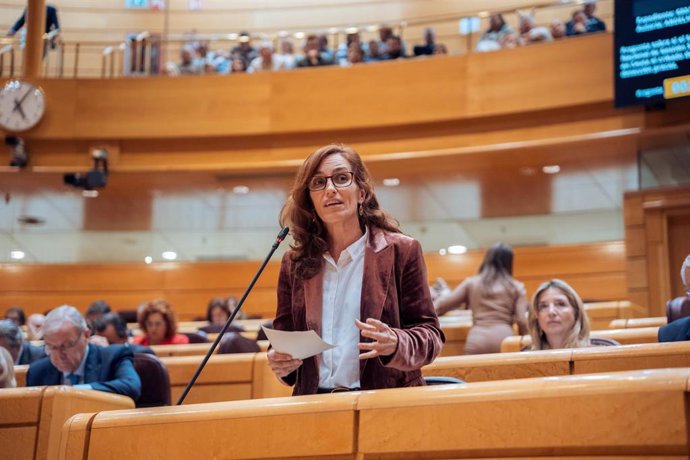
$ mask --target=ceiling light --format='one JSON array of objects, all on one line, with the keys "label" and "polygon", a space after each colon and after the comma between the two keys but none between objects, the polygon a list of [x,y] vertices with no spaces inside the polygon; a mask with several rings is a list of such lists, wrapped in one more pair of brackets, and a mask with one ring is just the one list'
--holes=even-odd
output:
[{"label": "ceiling light", "polygon": [[445,248],[441,248],[439,251],[439,255],[444,256],[445,256],[447,252]]},{"label": "ceiling light", "polygon": [[250,190],[248,186],[240,185],[239,185],[234,187],[233,188],[233,193],[241,195],[249,194]]},{"label": "ceiling light", "polygon": [[543,166],[542,171],[546,174],[556,174],[561,171],[560,170],[560,166],[558,165],[545,165],[547,166]]},{"label": "ceiling light", "polygon": [[459,254],[463,254],[467,252],[467,250],[466,246],[460,245],[452,245],[447,248],[448,254],[458,255]]},{"label": "ceiling light", "polygon": [[98,190],[83,190],[82,192],[82,196],[86,198],[96,198],[100,195],[99,194]]},{"label": "ceiling light", "polygon": [[22,251],[18,250],[13,250],[15,251],[11,251],[10,254],[11,259],[18,260],[24,259],[25,255],[26,254]]},{"label": "ceiling light", "polygon": [[152,259],[153,260],[151,256],[146,256],[144,259],[145,263],[148,264],[152,263]]},{"label": "ceiling light", "polygon": [[303,32],[296,32],[294,35],[295,38],[298,39],[303,39],[305,37],[305,33]]},{"label": "ceiling light", "polygon": [[175,260],[177,257],[177,253],[173,251],[166,251],[162,253],[162,257],[167,260]]},{"label": "ceiling light", "polygon": [[359,32],[359,29],[356,27],[349,27],[345,29],[345,33],[348,34],[354,34]]},{"label": "ceiling light", "polygon": [[383,180],[383,185],[389,187],[395,187],[399,185],[401,183],[400,182],[399,178],[386,178],[384,179]]}]

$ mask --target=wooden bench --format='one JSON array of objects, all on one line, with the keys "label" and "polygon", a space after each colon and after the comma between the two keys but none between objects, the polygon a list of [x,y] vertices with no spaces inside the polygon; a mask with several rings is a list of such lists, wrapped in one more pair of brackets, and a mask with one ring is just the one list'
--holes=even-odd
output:
[{"label": "wooden bench", "polygon": [[686,410],[690,369],[680,368],[602,374],[595,379],[581,375],[486,382],[432,387],[422,387],[219,403],[129,411],[117,411],[75,415],[63,427],[59,460],[115,460],[153,455],[168,460],[186,460],[190,458],[320,458],[343,459],[418,458],[488,458],[644,457],[687,458],[689,425]]},{"label": "wooden bench", "polygon": [[591,347],[587,348],[503,353],[447,357],[439,357],[431,364],[423,368],[424,376],[443,376],[454,377],[467,382],[472,382],[579,374],[663,368],[690,367],[690,342],[685,342],[627,345],[616,347]]},{"label": "wooden bench", "polygon": [[667,319],[664,315],[660,317],[638,318],[617,319],[610,321],[608,329],[624,329],[629,328],[652,327],[659,327],[667,324]]},{"label": "wooden bench", "polygon": [[[591,337],[607,338],[616,340],[621,344],[657,343],[658,339],[658,327],[646,327],[642,328],[636,328],[608,330],[593,331]],[[514,336],[508,337],[501,342],[501,352],[512,352],[519,351],[531,345],[531,338],[528,334],[524,336]]]},{"label": "wooden bench", "polygon": [[39,387],[6,389],[0,390],[0,458],[16,460],[40,460],[57,458],[58,454],[60,430],[65,421],[75,414],[82,412],[97,412],[118,409],[134,408],[134,402],[128,397],[96,391],[82,390],[66,386]]}]

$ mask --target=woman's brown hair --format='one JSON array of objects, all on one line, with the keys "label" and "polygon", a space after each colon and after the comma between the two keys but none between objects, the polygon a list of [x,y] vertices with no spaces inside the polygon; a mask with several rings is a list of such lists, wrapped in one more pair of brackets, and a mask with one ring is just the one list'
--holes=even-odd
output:
[{"label": "woman's brown hair", "polygon": [[341,144],[330,144],[315,151],[306,159],[298,171],[290,194],[281,211],[280,218],[281,226],[289,226],[294,241],[292,257],[294,272],[298,278],[309,279],[320,271],[323,260],[322,256],[328,249],[328,236],[326,228],[316,213],[308,188],[308,183],[315,174],[323,160],[330,155],[341,154],[350,165],[356,185],[364,192],[364,199],[359,211],[359,222],[363,232],[366,227],[376,227],[391,232],[400,233],[398,222],[381,210],[373,189],[369,173],[358,153],[351,148]]},{"label": "woman's brown hair", "polygon": [[150,315],[154,313],[158,313],[162,315],[166,325],[165,339],[170,339],[177,333],[177,322],[175,314],[170,305],[164,300],[160,299],[156,299],[143,304],[138,307],[137,318],[138,323],[141,330],[147,333],[146,322]]}]

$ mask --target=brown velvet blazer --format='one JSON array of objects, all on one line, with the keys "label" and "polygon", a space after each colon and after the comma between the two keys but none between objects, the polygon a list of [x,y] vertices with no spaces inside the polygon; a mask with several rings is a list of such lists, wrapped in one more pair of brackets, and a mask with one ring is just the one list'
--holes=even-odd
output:
[{"label": "brown velvet blazer", "polygon": [[[424,385],[420,367],[432,362],[441,351],[445,338],[440,328],[430,295],[425,265],[420,244],[415,240],[405,235],[387,232],[377,228],[370,228],[365,248],[363,281],[361,298],[360,319],[375,318],[389,325],[398,336],[398,347],[394,355],[360,361],[360,383],[363,390]],[[322,272],[307,280],[298,279],[293,272],[292,252],[288,252],[282,260],[277,293],[278,301],[277,313],[273,323],[275,330],[300,331],[313,330],[321,336],[322,295],[323,277]],[[319,379],[319,355],[304,360],[302,366],[283,379],[288,385],[294,385],[293,395],[313,394],[317,391]]]}]

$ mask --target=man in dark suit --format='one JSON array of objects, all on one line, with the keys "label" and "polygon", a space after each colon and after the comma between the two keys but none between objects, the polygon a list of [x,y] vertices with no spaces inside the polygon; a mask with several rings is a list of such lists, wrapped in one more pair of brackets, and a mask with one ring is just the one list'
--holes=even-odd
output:
[{"label": "man in dark suit", "polygon": [[0,347],[6,348],[9,352],[15,365],[23,365],[31,363],[46,356],[43,347],[34,346],[29,343],[24,341],[23,334],[21,330],[13,320],[0,320]]},{"label": "man in dark suit", "polygon": [[[46,16],[45,33],[49,33],[53,30],[59,30],[59,24],[56,7],[48,5],[46,7]],[[22,15],[10,29],[7,34],[8,36],[12,36],[24,26],[26,19],[26,9]]]},{"label": "man in dark suit", "polygon": [[117,345],[101,347],[88,343],[89,331],[85,320],[75,308],[70,306],[61,306],[51,311],[46,318],[44,329],[45,350],[49,356],[31,364],[27,376],[27,386],[54,385],[70,385],[129,396],[136,401],[141,393],[141,381],[133,366],[133,352],[126,347]]}]

